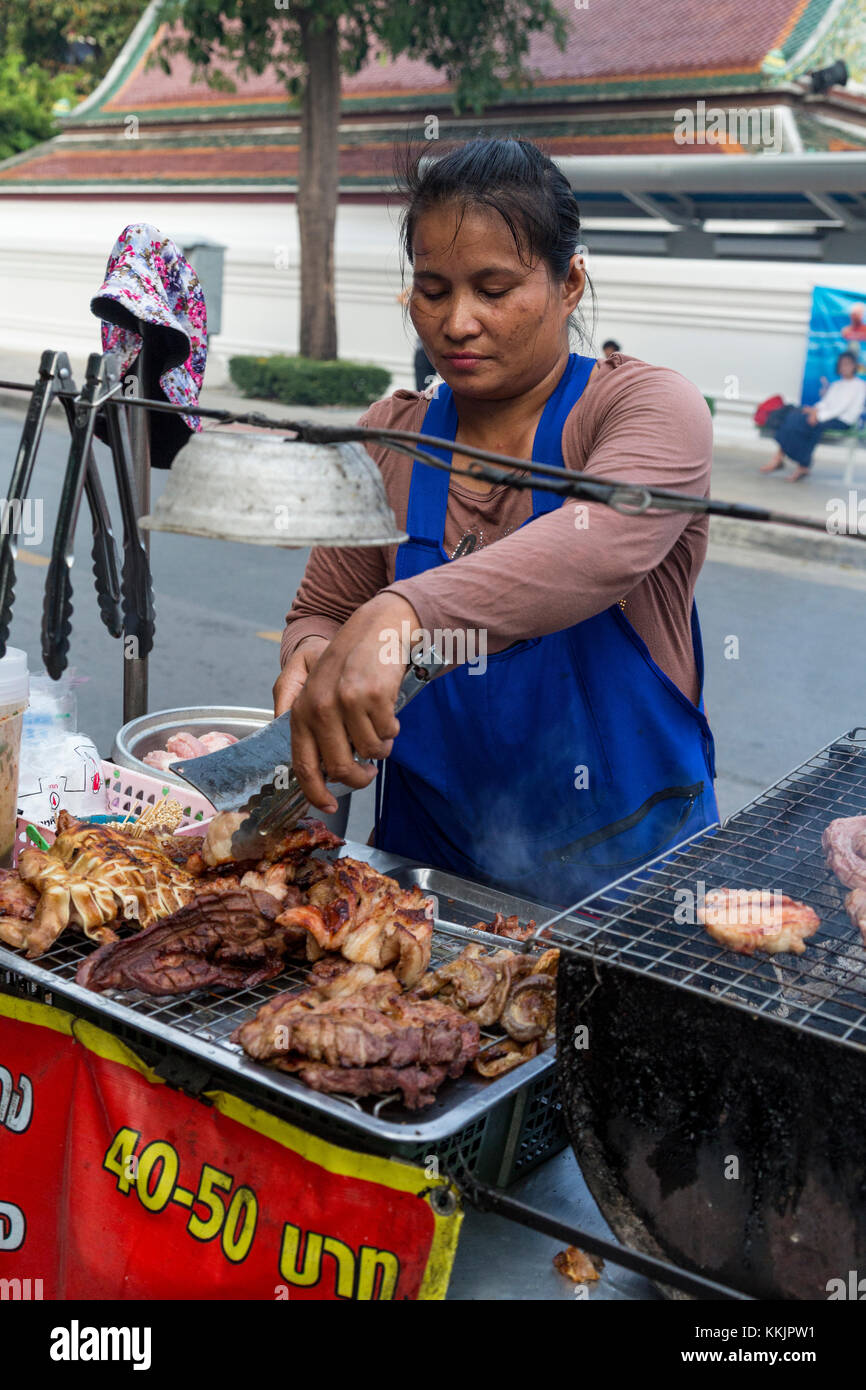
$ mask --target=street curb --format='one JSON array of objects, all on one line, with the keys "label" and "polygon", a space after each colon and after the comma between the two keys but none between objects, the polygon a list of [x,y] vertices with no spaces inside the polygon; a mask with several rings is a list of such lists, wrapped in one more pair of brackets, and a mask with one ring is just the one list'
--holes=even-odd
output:
[{"label": "street curb", "polygon": [[839,565],[866,571],[866,541],[843,535],[816,533],[773,523],[755,523],[731,519],[712,517],[710,521],[710,543],[717,545],[774,552],[807,561]]}]

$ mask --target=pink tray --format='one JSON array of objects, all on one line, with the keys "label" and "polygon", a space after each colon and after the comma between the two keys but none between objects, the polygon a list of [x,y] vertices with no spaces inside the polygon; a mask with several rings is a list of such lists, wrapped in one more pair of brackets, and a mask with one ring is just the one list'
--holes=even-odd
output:
[{"label": "pink tray", "polygon": [[[166,797],[180,802],[183,814],[178,833],[184,830],[204,829],[216,809],[204,796],[190,788],[186,789],[158,778],[120,767],[107,760],[102,760],[102,766],[106,796],[106,815],[122,819],[131,813],[134,819],[147,807]],[[15,859],[19,850],[31,843],[26,834],[30,821],[19,817],[16,834]],[[48,845],[56,838],[53,830],[37,826],[39,833]]]}]

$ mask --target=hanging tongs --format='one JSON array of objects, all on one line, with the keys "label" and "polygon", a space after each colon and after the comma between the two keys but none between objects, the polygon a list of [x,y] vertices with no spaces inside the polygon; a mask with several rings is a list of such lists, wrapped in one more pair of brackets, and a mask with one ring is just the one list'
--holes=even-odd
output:
[{"label": "hanging tongs", "polygon": [[[48,409],[59,392],[76,392],[68,356],[63,352],[47,350],[42,355],[38,376],[32,391],[4,508],[0,539],[0,658],[5,654],[11,622],[15,580],[15,564],[22,507],[27,495]],[[119,589],[116,552],[109,514],[92,451],[88,452],[85,484],[92,517],[94,574],[102,619],[112,636],[120,636]],[[70,396],[64,394],[61,398],[72,429],[73,405]]]},{"label": "hanging tongs", "polygon": [[[124,528],[124,562],[120,589],[122,601],[122,623],[114,623],[116,635],[134,636],[138,644],[134,655],[146,655],[152,647],[154,623],[149,566],[139,531],[132,489],[129,443],[121,406],[110,399],[120,388],[117,360],[112,354],[91,354],[88,360],[85,385],[72,407],[72,441],[62,490],[44,598],[42,633],[42,653],[47,672],[57,680],[66,668],[71,627],[71,579],[75,528],[92,445],[96,411],[104,405]],[[100,487],[93,497],[105,506]],[[100,606],[104,613],[105,593],[100,593]]]},{"label": "hanging tongs", "polygon": [[[134,469],[127,411],[128,407],[119,400],[112,400],[105,409],[108,442],[112,455],[123,526],[122,608],[123,616],[124,656],[141,659],[149,655],[153,647],[155,630],[155,615],[150,564],[147,549],[139,527],[137,497],[134,480]],[[116,357],[110,356],[111,382],[119,382],[119,371]],[[134,643],[130,649],[125,646],[128,642]]]}]

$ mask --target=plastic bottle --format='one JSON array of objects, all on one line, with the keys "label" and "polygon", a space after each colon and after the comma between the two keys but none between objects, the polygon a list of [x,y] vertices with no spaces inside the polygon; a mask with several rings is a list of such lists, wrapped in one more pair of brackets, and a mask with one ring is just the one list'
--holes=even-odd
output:
[{"label": "plastic bottle", "polygon": [[5,655],[0,661],[0,867],[11,866],[16,834],[19,762],[23,716],[29,700],[29,676],[26,652],[8,646]]}]

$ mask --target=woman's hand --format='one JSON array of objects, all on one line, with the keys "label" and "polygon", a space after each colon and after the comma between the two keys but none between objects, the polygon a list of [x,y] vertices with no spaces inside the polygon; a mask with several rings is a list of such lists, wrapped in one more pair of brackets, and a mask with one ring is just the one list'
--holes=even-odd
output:
[{"label": "woman's hand", "polygon": [[809,424],[815,426],[818,422],[817,409],[813,406],[804,409],[804,413]]},{"label": "woman's hand", "polygon": [[318,659],[291,706],[292,768],[309,802],[325,813],[334,813],[337,804],[326,785],[326,778],[360,790],[374,779],[376,768],[362,766],[354,760],[354,751],[367,760],[388,757],[400,726],[393,710],[408,660],[395,659],[395,651],[403,658],[402,624],[407,623],[409,636],[418,628],[418,617],[411,605],[396,594],[381,593],[355,611]]},{"label": "woman's hand", "polygon": [[278,717],[290,709],[307,680],[320,655],[328,645],[328,640],[324,637],[312,635],[302,640],[284,666],[273,687],[274,717]]}]

